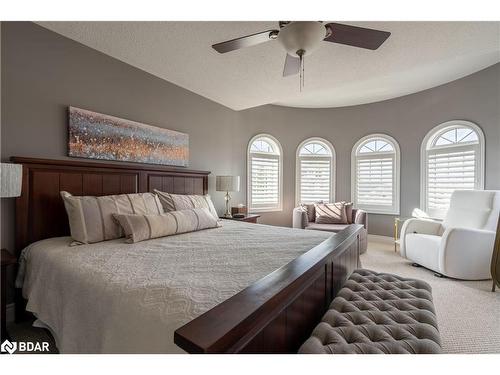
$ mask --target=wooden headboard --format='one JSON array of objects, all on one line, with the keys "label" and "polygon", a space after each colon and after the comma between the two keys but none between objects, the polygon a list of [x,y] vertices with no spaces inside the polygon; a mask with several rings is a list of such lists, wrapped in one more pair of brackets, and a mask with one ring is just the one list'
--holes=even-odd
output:
[{"label": "wooden headboard", "polygon": [[16,200],[16,251],[19,252],[30,243],[47,238],[61,236],[66,236],[70,234],[67,217],[60,194],[61,189],[67,191],[74,195],[91,195],[96,196],[127,193],[150,192],[156,189],[177,194],[206,194],[208,190],[208,171],[201,171],[153,165],[121,163],[106,163],[75,160],[54,160],[18,157],[12,157],[10,161],[23,165],[22,195]]}]

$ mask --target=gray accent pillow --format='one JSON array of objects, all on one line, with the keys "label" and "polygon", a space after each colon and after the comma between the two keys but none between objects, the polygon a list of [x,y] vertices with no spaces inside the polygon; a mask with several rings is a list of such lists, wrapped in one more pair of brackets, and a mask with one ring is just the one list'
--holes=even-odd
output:
[{"label": "gray accent pillow", "polygon": [[218,215],[216,210],[211,199],[210,195],[187,195],[175,194],[164,192],[158,190],[154,190],[158,197],[163,207],[165,212],[177,211],[182,210],[198,208],[207,208],[212,215],[218,220]]},{"label": "gray accent pillow", "polygon": [[353,223],[353,202],[344,202],[345,206],[346,216],[348,225]]},{"label": "gray accent pillow", "polygon": [[74,196],[64,190],[60,192],[68,216],[71,235],[74,241],[71,245],[94,243],[119,238],[123,236],[122,228],[114,220],[112,215],[116,213],[131,214],[154,214],[158,215],[163,213],[163,208],[157,196],[151,193],[145,193],[112,195],[96,197],[94,196]]},{"label": "gray accent pillow", "polygon": [[221,226],[218,220],[205,208],[195,208],[186,210],[174,211],[158,215],[117,214],[113,215],[116,221],[120,224],[124,231],[128,243],[133,243],[150,239],[168,236],[211,228],[215,228]]},{"label": "gray accent pillow", "polygon": [[[310,222],[314,222],[315,220],[315,203],[308,204],[304,203],[300,205],[307,213],[308,221]],[[321,202],[316,202],[319,203],[323,203]]]}]

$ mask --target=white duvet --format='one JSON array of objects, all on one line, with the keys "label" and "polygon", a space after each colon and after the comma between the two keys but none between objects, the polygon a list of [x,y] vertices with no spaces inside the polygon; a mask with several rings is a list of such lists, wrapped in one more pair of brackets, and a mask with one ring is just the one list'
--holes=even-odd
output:
[{"label": "white duvet", "polygon": [[17,285],[23,288],[23,295],[28,301],[27,308],[51,328],[61,353],[177,353],[184,352],[173,343],[174,331],[179,327],[315,246],[330,236],[327,232],[304,230],[243,223],[225,220],[222,227],[130,244],[121,239],[71,247],[69,237],[52,238],[34,243],[23,251]]}]

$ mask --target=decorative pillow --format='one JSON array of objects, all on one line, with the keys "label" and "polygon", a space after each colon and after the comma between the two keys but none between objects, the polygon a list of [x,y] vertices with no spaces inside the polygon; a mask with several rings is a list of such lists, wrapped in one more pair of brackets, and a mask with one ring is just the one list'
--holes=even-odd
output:
[{"label": "decorative pillow", "polygon": [[127,243],[133,243],[150,239],[168,236],[211,228],[222,226],[213,216],[207,208],[196,208],[187,210],[173,211],[159,215],[118,214],[113,215],[116,221],[119,222],[125,233]]},{"label": "decorative pillow", "polygon": [[176,211],[189,209],[200,208],[207,208],[212,215],[218,220],[218,215],[216,210],[211,199],[210,195],[187,195],[173,194],[164,192],[157,190],[153,190],[158,196],[163,207],[166,212]]},{"label": "decorative pillow", "polygon": [[96,196],[74,196],[65,191],[60,191],[68,216],[71,235],[74,241],[71,245],[94,243],[119,238],[123,236],[123,232],[120,226],[113,219],[112,215],[116,213],[131,214],[154,214],[158,215],[163,213],[163,208],[157,196],[151,193],[126,194],[95,197]]},{"label": "decorative pillow", "polygon": [[344,202],[336,202],[338,203],[315,204],[315,211],[316,213],[315,222],[319,224],[347,224],[347,220],[345,206]]},{"label": "decorative pillow", "polygon": [[[307,213],[308,221],[311,222],[315,221],[315,205],[314,203],[310,204],[303,203],[301,206]],[[319,202],[317,203],[321,203],[323,202]]]},{"label": "decorative pillow", "polygon": [[353,222],[352,214],[353,212],[353,202],[344,202],[346,214],[347,222],[348,224],[352,224]]},{"label": "decorative pillow", "polygon": [[318,201],[311,203],[302,203],[301,206],[306,210],[309,222],[314,222],[315,220],[315,205],[324,203],[324,201],[322,200],[318,200]]}]

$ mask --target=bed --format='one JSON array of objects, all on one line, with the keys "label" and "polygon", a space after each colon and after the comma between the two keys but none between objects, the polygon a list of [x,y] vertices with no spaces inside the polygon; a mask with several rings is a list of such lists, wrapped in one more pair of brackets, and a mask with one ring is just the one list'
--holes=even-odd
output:
[{"label": "bed", "polygon": [[19,158],[11,159],[23,165],[23,191],[16,204],[16,246],[19,251],[25,248],[20,257],[21,265],[18,281],[28,304],[18,294],[16,310],[18,319],[22,319],[24,307],[50,328],[62,353],[294,353],[311,331],[336,293],[359,262],[359,234],[361,226],[354,225],[334,236],[321,232],[226,221],[222,227],[130,244],[121,239],[71,247],[66,215],[59,194],[59,190],[66,190],[75,195],[101,195],[152,191],[156,189],[179,194],[205,194],[208,189],[208,172],[158,166]]}]

